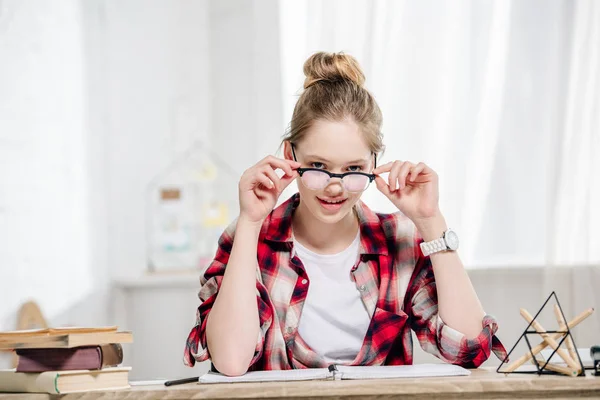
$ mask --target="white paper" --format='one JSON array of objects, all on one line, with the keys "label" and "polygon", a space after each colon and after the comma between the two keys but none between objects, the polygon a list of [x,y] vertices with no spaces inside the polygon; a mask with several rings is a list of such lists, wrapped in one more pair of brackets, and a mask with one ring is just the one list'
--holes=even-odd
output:
[{"label": "white paper", "polygon": [[341,375],[341,379],[376,379],[399,378],[434,377],[451,376],[467,376],[471,374],[470,371],[459,366],[448,364],[417,364],[415,365],[385,366],[337,366],[338,371]]},{"label": "white paper", "polygon": [[[433,377],[450,376],[469,376],[471,372],[461,367],[449,364],[420,364],[416,365],[392,366],[337,366],[336,379],[375,379],[398,378]],[[247,382],[292,381],[334,379],[334,375],[325,368],[318,368],[314,369],[277,370],[273,371],[253,371],[237,377],[229,377],[218,373],[210,372],[200,377],[199,383],[222,383]]]},{"label": "white paper", "polygon": [[159,379],[155,380],[149,380],[141,381],[143,380],[137,381],[131,381],[128,383],[132,386],[139,386],[162,385],[168,380],[165,379]]},{"label": "white paper", "polygon": [[327,379],[332,377],[331,373],[325,368],[315,368],[313,369],[274,370],[268,371],[256,371],[248,372],[242,376],[230,377],[214,372],[209,372],[199,378],[199,383],[221,383],[244,382],[259,382],[282,381],[293,381],[312,380]]}]

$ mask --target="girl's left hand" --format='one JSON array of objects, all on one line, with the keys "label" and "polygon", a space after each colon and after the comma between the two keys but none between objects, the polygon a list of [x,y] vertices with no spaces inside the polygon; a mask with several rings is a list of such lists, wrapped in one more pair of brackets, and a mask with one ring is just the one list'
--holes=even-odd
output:
[{"label": "girl's left hand", "polygon": [[[415,223],[435,217],[439,212],[439,195],[438,174],[424,163],[415,164],[407,161],[394,161],[377,167],[372,173],[377,175],[376,180],[377,187],[402,213],[408,217]],[[379,175],[384,173],[389,173],[387,181]]]}]

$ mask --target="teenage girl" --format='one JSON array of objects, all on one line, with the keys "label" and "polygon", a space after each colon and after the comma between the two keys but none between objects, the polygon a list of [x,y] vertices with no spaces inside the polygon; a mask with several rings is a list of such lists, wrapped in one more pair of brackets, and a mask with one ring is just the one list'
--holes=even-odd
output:
[{"label": "teenage girl", "polygon": [[[320,52],[311,56],[304,64],[304,90],[295,106],[289,130],[283,140],[284,159],[268,156],[244,172],[239,182],[240,217],[221,235],[216,256],[202,277],[197,322],[188,337],[184,360],[187,365],[210,359],[214,368],[226,375],[240,375],[249,370],[264,370],[325,367],[333,363],[352,365],[386,365],[413,364],[411,329],[415,332],[422,348],[446,362],[476,368],[494,351],[500,359],[505,359],[505,350],[495,335],[497,324],[493,318],[485,314],[457,252],[459,238],[447,225],[438,203],[438,174],[425,164],[398,160],[378,166],[377,157],[382,153],[381,112],[374,98],[364,86],[365,78],[357,61],[350,55]],[[359,198],[372,182],[397,208],[399,213],[381,214],[371,211]],[[294,180],[298,181],[298,193],[274,209],[281,192]]]}]

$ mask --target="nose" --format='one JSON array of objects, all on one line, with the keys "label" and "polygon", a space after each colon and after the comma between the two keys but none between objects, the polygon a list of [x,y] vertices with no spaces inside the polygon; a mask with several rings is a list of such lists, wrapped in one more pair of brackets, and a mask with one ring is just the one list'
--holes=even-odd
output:
[{"label": "nose", "polygon": [[337,196],[344,192],[344,187],[341,179],[339,178],[331,178],[324,190],[327,195],[333,197]]}]

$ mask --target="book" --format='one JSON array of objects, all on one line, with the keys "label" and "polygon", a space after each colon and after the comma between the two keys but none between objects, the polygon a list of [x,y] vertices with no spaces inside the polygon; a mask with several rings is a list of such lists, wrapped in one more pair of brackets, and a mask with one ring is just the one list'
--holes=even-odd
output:
[{"label": "book", "polygon": [[125,389],[129,388],[128,378],[130,367],[118,367],[92,371],[83,370],[73,371],[50,371],[38,373],[34,373],[16,372],[16,370],[0,370],[0,392],[27,393],[41,393],[58,394],[84,392],[98,390],[112,390]]},{"label": "book", "polygon": [[391,366],[347,366],[334,364],[327,368],[296,369],[290,370],[254,371],[236,377],[231,377],[215,372],[209,372],[199,378],[199,384],[216,383],[253,382],[288,381],[319,380],[346,380],[369,379],[408,378],[454,376],[468,376],[472,372],[459,366],[448,364],[426,364]]},{"label": "book", "polygon": [[41,348],[69,348],[116,343],[129,343],[133,342],[133,337],[131,332],[125,331],[94,331],[84,332],[80,331],[72,332],[64,332],[59,330],[58,333],[43,334],[35,333],[33,334],[25,333],[18,335],[5,335],[0,341],[0,350],[26,349]]},{"label": "book", "polygon": [[121,344],[111,344],[96,346],[88,346],[72,348],[59,349],[55,348],[33,349],[20,349],[16,351],[18,356],[17,372],[35,372],[54,371],[77,370],[95,370],[104,368],[117,366],[123,362],[123,350]]},{"label": "book", "polygon": [[16,337],[33,336],[51,336],[78,333],[88,333],[111,332],[115,332],[119,329],[115,326],[109,326],[105,327],[63,327],[47,328],[24,330],[8,331],[0,332],[0,341],[7,340],[11,340]]}]

